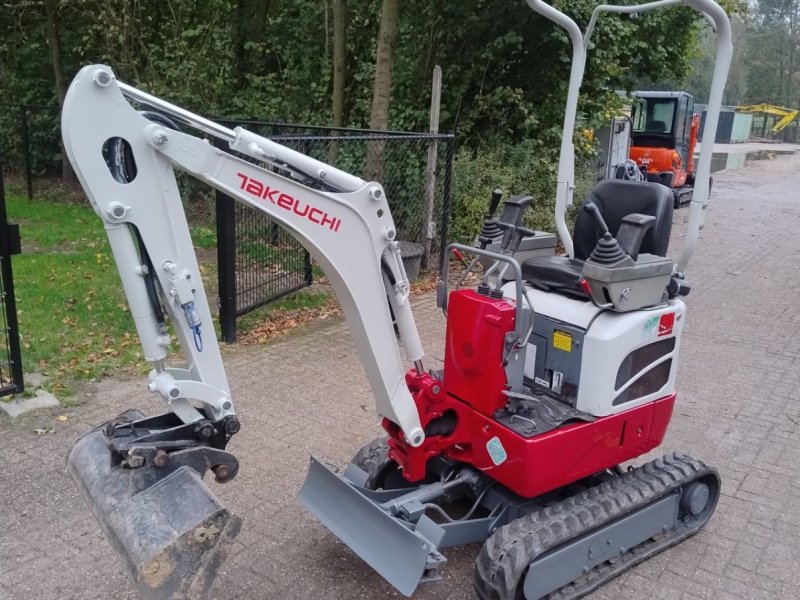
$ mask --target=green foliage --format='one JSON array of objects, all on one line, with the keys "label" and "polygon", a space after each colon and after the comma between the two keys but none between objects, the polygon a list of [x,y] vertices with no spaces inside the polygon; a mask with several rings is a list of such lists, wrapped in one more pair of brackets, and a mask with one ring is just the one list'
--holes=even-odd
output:
[{"label": "green foliage", "polygon": [[[68,81],[81,65],[99,61],[110,64],[123,79],[205,115],[326,125],[330,118],[332,18],[329,3],[316,0],[271,1],[249,0],[199,0],[165,3],[158,0],[74,0],[58,3],[65,75]],[[462,147],[533,140],[549,149],[558,145],[571,56],[570,42],[562,29],[531,11],[522,0],[479,0],[472,2],[410,0],[400,3],[397,42],[393,57],[393,82],[390,128],[404,130],[427,129],[431,73],[436,63],[444,69],[440,131],[458,131]],[[630,87],[647,74],[678,79],[686,72],[698,21],[688,8],[676,8],[643,14],[637,21],[611,14],[601,17],[590,51],[580,107],[582,121],[592,127],[616,99],[611,90]],[[5,102],[52,105],[56,102],[43,8],[39,3],[14,3],[0,14],[0,91]],[[345,121],[351,126],[365,126],[369,119],[376,39],[381,4],[370,0],[348,1],[347,71],[345,97]],[[38,111],[31,126],[36,173],[56,173],[59,157],[57,112]],[[0,116],[0,138],[9,164],[21,167],[18,116],[4,111]],[[575,18],[584,28],[596,0],[559,0],[554,4]]]},{"label": "green foliage", "polygon": [[[471,243],[479,231],[485,213],[488,207],[491,189],[499,188],[507,195],[531,195],[534,199],[534,205],[526,214],[526,226],[544,231],[555,232],[554,214],[557,160],[558,151],[548,150],[533,142],[524,142],[513,146],[485,148],[476,153],[466,149],[459,150],[454,165],[453,203],[450,236],[456,242]],[[588,160],[580,160],[576,166],[576,186],[573,203],[578,207],[595,181],[596,176]],[[570,227],[574,214],[574,209],[568,213],[568,223]]]}]

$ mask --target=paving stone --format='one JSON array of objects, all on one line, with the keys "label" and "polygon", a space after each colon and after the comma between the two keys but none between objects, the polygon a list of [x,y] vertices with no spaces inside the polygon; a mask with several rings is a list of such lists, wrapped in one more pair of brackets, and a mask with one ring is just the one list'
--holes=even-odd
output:
[{"label": "paving stone", "polygon": [[[663,447],[636,464],[667,450],[682,450],[718,467],[723,479],[723,493],[716,514],[698,535],[646,561],[589,596],[590,600],[646,599],[681,600],[799,600],[800,544],[800,356],[800,246],[796,240],[800,222],[800,154],[754,163],[738,171],[715,175],[714,190],[698,249],[687,272],[692,288],[678,376],[679,401]],[[259,346],[225,346],[223,355],[243,429],[230,445],[243,465],[236,481],[212,488],[221,500],[244,519],[244,527],[211,592],[213,600],[250,599],[366,600],[402,597],[296,503],[311,454],[343,465],[362,444],[380,434],[372,396],[346,325],[340,319],[327,319],[281,341]],[[93,383],[80,407],[41,410],[12,419],[0,415],[0,599],[51,600],[94,598],[128,600],[137,598],[121,565],[64,470],[64,458],[73,438],[130,406],[151,414],[163,407],[146,389],[145,380]],[[472,566],[480,544],[446,550],[449,561],[441,583],[419,586],[415,600],[471,599]],[[414,299],[415,314],[431,368],[442,365],[444,322],[431,294]],[[676,211],[671,255],[678,256],[689,211]],[[33,430],[50,426],[56,433],[37,436]],[[54,418],[63,412],[70,416],[65,423]]]}]

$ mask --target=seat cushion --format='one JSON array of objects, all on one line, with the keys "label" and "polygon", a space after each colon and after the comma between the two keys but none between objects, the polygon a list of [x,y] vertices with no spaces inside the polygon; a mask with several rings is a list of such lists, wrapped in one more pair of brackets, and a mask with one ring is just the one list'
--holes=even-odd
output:
[{"label": "seat cushion", "polygon": [[584,261],[572,259],[565,256],[543,256],[531,258],[523,262],[521,266],[523,279],[537,289],[548,292],[554,292],[578,299],[585,300],[589,299],[580,284]]}]

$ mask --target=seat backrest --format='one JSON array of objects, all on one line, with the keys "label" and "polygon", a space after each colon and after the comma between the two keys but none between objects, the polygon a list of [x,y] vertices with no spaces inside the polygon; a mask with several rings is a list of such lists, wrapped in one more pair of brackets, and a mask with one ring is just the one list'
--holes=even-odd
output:
[{"label": "seat backrest", "polygon": [[[646,235],[639,252],[665,256],[669,245],[672,223],[674,198],[671,189],[657,183],[631,181],[615,179],[607,179],[595,184],[584,203],[593,202],[599,209],[612,235],[616,236],[622,220],[626,216],[634,213],[655,216],[656,222]],[[585,211],[580,210],[576,221],[573,236],[575,258],[585,261],[591,254],[599,237],[599,232],[594,221]]]},{"label": "seat backrest", "polygon": [[651,121],[646,124],[645,131],[648,133],[663,133],[667,131],[667,126],[665,122],[661,121]]}]

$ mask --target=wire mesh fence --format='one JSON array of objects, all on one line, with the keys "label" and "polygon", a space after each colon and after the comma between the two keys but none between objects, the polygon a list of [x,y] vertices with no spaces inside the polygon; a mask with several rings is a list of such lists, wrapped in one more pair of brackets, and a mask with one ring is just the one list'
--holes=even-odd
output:
[{"label": "wire mesh fence", "polygon": [[[381,182],[386,193],[408,270],[414,272],[429,265],[437,265],[447,234],[452,167],[455,139],[452,134],[417,134],[287,125],[249,121],[221,122],[230,128],[239,125],[299,152],[367,180]],[[217,224],[220,301],[220,318],[223,340],[234,341],[236,333],[236,318],[266,303],[311,283],[313,271],[310,257],[301,245],[264,213],[243,205],[238,205],[220,193],[217,199]]]},{"label": "wire mesh fence", "polygon": [[[228,127],[240,126],[366,180],[381,182],[386,193],[407,267],[411,271],[437,265],[448,236],[450,195],[455,144],[455,135],[379,131],[272,123],[253,120],[219,120]],[[223,340],[234,341],[237,317],[313,282],[312,258],[293,237],[263,213],[218,193],[216,203],[217,249],[220,319]],[[17,105],[0,103],[0,148],[4,148],[8,170],[24,177],[28,197],[33,197],[37,182],[60,176],[62,167],[58,106]]]},{"label": "wire mesh fence", "polygon": [[17,227],[8,223],[6,209],[2,170],[2,163],[0,159],[0,396],[22,393],[24,389],[19,332],[16,309],[11,261],[11,256],[20,252],[19,232]]},{"label": "wire mesh fence", "polygon": [[34,184],[37,179],[43,179],[60,175],[62,163],[62,151],[60,142],[59,113],[59,106],[0,103],[0,149],[2,149],[5,167],[10,171],[21,174],[24,178],[28,199],[32,198],[34,193]]}]

